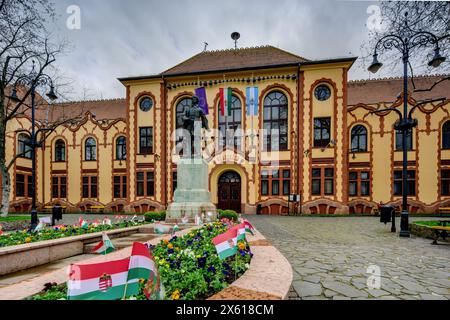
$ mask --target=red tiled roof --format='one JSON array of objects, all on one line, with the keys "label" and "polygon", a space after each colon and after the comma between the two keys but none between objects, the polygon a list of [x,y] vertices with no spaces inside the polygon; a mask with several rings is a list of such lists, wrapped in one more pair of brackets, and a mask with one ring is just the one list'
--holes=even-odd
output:
[{"label": "red tiled roof", "polygon": [[243,68],[247,68],[271,66],[287,64],[293,64],[308,61],[307,59],[271,46],[258,47],[235,49],[212,51],[206,51],[198,54],[165,71],[160,74],[165,75],[185,74],[199,72],[206,72],[218,70],[231,70]]},{"label": "red tiled roof", "polygon": [[[359,103],[368,104],[373,104],[381,102],[393,102],[397,100],[398,95],[403,92],[403,78],[388,78],[384,79],[348,81],[348,105],[355,105]],[[411,79],[408,82],[409,91],[412,97],[416,100],[435,99],[443,97],[444,98],[450,98],[450,81],[448,80],[442,82],[435,86],[432,91],[424,92],[413,92],[414,88]],[[416,76],[414,79],[415,89],[425,89],[430,88],[436,81],[449,76],[447,75],[432,75],[428,76]]]}]

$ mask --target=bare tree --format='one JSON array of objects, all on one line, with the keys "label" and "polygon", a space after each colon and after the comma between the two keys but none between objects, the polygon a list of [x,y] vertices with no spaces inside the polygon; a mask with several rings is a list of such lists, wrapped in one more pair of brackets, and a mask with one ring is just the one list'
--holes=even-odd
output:
[{"label": "bare tree", "polygon": [[[48,0],[0,0],[0,170],[2,185],[2,197],[0,207],[1,215],[7,215],[9,210],[9,199],[11,188],[9,170],[13,165],[16,159],[24,154],[15,155],[7,164],[5,146],[7,138],[7,126],[10,121],[16,118],[30,113],[30,102],[31,86],[18,86],[19,102],[14,102],[10,98],[12,88],[16,86],[19,79],[26,75],[33,84],[44,74],[52,70],[51,66],[57,56],[63,52],[67,45],[64,41],[56,44],[51,41],[51,36],[46,26],[54,20],[55,15],[52,3]],[[76,117],[72,116],[70,120],[64,119],[52,119],[52,121],[41,121],[37,123],[38,129],[37,141],[42,143],[49,134],[61,125],[76,121]],[[38,98],[37,105],[48,105],[47,101]]]},{"label": "bare tree", "polygon": [[[411,30],[418,31],[427,31],[436,35],[439,40],[440,54],[448,58],[438,69],[434,69],[427,64],[432,59],[434,52],[433,47],[429,47],[428,50],[420,46],[413,48],[410,52],[410,66],[411,72],[414,66],[415,74],[422,74],[439,73],[441,74],[450,73],[450,2],[444,1],[380,1],[379,3],[381,14],[379,25],[374,25],[369,32],[369,40],[362,45],[361,49],[362,53],[361,66],[365,68],[371,63],[375,45],[379,39],[388,34],[394,34],[402,36],[406,36],[407,30],[405,30],[405,12],[408,12],[408,26]],[[381,47],[379,51],[380,59],[385,66],[382,74],[388,76],[401,74],[401,57],[399,53],[394,50],[384,50]],[[422,91],[429,88],[413,88]],[[445,76],[443,80],[447,80]]]}]

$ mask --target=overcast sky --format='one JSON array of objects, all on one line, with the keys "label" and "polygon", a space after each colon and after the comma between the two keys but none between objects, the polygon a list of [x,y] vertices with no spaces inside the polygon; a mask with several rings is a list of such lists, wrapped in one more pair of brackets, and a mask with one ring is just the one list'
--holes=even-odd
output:
[{"label": "overcast sky", "polygon": [[[272,45],[310,59],[316,59],[354,55],[361,56],[360,45],[367,37],[368,31],[366,24],[369,17],[367,10],[374,1],[302,0],[117,0],[57,0],[56,10],[59,17],[57,21],[57,33],[68,40],[72,47],[65,56],[58,58],[58,67],[64,75],[72,80],[75,91],[74,99],[80,98],[87,91],[87,99],[125,97],[124,87],[117,81],[117,77],[144,75],[159,73],[202,51],[205,41],[209,43],[208,50],[226,49],[235,46],[229,35],[235,30],[242,34],[237,46],[242,47]],[[77,5],[81,10],[81,29],[70,30],[65,26],[70,14],[65,12],[70,5]],[[357,63],[350,72],[350,79],[368,78],[370,74]]]}]

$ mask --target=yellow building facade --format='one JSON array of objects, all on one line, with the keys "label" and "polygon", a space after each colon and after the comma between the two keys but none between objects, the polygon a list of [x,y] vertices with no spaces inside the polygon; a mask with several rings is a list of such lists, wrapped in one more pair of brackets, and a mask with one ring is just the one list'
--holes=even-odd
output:
[{"label": "yellow building facade", "polygon": [[[71,125],[62,125],[51,134],[37,154],[37,197],[41,207],[59,202],[70,211],[85,211],[92,207],[102,207],[111,212],[142,212],[165,209],[171,202],[177,179],[177,128],[184,108],[189,105],[196,88],[205,87],[209,108],[208,121],[212,130],[203,134],[203,155],[209,166],[209,186],[213,203],[222,209],[233,209],[242,213],[283,214],[290,212],[309,214],[341,214],[370,213],[381,202],[399,206],[401,202],[401,140],[393,128],[397,120],[395,112],[373,115],[372,111],[393,105],[400,108],[404,97],[397,97],[402,88],[400,79],[389,79],[348,82],[347,76],[355,57],[312,61],[270,46],[263,47],[203,52],[160,74],[119,79],[125,87],[125,99],[77,102],[49,107],[51,111],[41,115],[48,120],[62,114],[66,117],[82,112],[83,120]],[[412,111],[419,124],[407,141],[411,150],[408,154],[409,203],[411,212],[433,212],[450,201],[450,130],[449,99],[440,103],[426,104]],[[20,157],[10,170],[12,180],[11,207],[12,211],[28,211],[30,203],[31,159]],[[10,159],[24,148],[18,129],[30,127],[30,119],[24,116],[9,122],[7,152]],[[411,108],[421,99],[447,97],[450,87],[445,81],[430,92],[410,95],[408,99]],[[227,121],[219,114],[220,88],[232,88],[232,116]],[[246,87],[258,87],[258,115],[247,115]],[[227,140],[218,134],[227,127],[231,133],[239,129],[244,133]],[[435,82],[435,77],[420,77],[415,85],[427,86]],[[300,194],[300,203],[296,206],[287,200],[290,194]],[[222,145],[222,141],[232,141],[227,148]]]}]

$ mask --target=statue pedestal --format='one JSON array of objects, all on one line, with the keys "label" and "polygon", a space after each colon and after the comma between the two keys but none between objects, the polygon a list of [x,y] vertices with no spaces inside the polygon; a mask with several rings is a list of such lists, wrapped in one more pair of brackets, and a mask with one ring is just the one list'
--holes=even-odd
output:
[{"label": "statue pedestal", "polygon": [[184,217],[188,217],[189,222],[193,222],[196,215],[211,212],[214,221],[216,218],[216,207],[211,201],[211,195],[208,189],[208,166],[203,158],[185,159],[180,159],[177,165],[177,188],[174,193],[174,201],[168,206],[166,220],[168,222],[178,222]]}]

